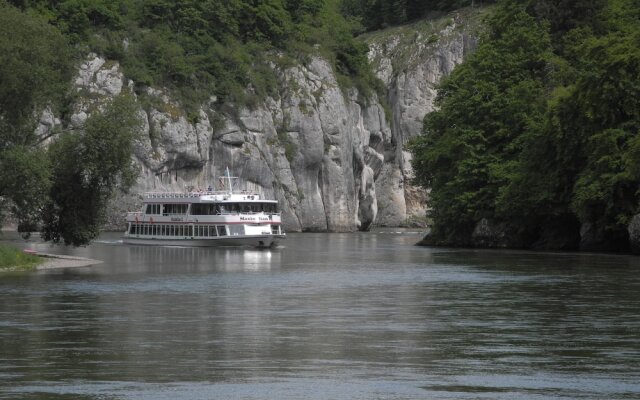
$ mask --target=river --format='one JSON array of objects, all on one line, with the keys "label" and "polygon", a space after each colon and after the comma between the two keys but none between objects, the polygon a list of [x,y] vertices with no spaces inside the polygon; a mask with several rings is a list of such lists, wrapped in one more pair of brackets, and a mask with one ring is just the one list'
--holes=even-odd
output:
[{"label": "river", "polygon": [[333,234],[318,233],[290,234],[280,249],[144,247],[123,245],[116,234],[106,234],[89,247],[74,249],[33,242],[25,243],[4,232],[3,241],[31,248],[104,260],[103,264],[83,268],[0,274],[0,398],[27,400],[305,399],[640,399],[640,256],[430,248],[412,246],[420,237],[417,233],[385,231],[373,233]]}]

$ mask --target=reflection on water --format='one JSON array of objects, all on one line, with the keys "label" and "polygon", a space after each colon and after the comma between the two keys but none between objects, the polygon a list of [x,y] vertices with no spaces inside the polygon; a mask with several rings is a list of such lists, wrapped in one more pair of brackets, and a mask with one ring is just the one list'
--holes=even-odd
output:
[{"label": "reflection on water", "polygon": [[94,245],[79,249],[54,248],[34,241],[22,245],[44,251],[63,252],[104,260],[104,264],[92,267],[0,276],[0,399],[192,399],[231,398],[254,399],[478,399],[563,399],[640,398],[640,282],[638,257],[623,256],[418,248],[412,245],[418,235],[384,232],[367,234],[293,234],[277,249],[151,247],[122,245],[116,235],[107,235]]}]

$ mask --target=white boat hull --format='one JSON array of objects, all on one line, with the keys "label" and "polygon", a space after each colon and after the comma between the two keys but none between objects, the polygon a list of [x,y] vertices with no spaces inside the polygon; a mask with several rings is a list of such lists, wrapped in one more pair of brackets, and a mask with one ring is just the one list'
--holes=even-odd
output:
[{"label": "white boat hull", "polygon": [[205,238],[168,238],[166,239],[162,238],[140,237],[127,235],[123,237],[123,243],[127,244],[140,245],[169,246],[209,247],[238,246],[259,247],[263,248],[276,246],[279,240],[285,238],[285,235],[255,235],[233,236],[224,236]]}]

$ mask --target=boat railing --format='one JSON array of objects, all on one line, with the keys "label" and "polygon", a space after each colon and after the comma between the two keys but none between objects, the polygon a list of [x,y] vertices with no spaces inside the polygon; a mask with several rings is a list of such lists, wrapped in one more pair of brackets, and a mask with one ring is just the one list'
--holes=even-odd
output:
[{"label": "boat railing", "polygon": [[[192,198],[196,198],[201,196],[222,195],[229,195],[230,193],[227,191],[211,191],[206,190],[206,191],[177,192],[148,192],[144,193],[144,199],[172,199],[181,198],[185,199]],[[231,194],[250,195],[255,196],[260,194],[251,191],[245,190],[239,191],[233,191]]]},{"label": "boat railing", "polygon": [[192,198],[196,198],[205,195],[222,195],[227,193],[219,191],[204,191],[202,192],[148,192],[143,195],[147,199],[161,199]]},{"label": "boat railing", "polygon": [[[259,214],[280,216],[281,212],[265,212],[261,211],[255,212],[242,212],[236,211],[226,210],[224,211],[220,211],[214,214],[190,214],[187,216],[193,216],[219,215],[255,215]],[[141,211],[136,212],[127,212],[127,216],[136,217],[136,216],[141,217],[147,216],[152,217],[159,216],[155,214],[147,214]],[[163,213],[162,216],[186,216],[188,215],[184,213]]]}]

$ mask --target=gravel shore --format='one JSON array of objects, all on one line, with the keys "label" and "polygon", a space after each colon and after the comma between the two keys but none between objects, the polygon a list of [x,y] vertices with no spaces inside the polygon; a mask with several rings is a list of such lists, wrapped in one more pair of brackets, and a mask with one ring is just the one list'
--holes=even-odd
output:
[{"label": "gravel shore", "polygon": [[46,259],[44,262],[36,267],[37,270],[43,270],[65,268],[84,267],[102,263],[104,261],[80,257],[60,255],[37,252],[34,254]]}]

